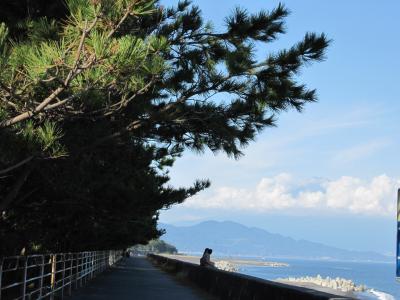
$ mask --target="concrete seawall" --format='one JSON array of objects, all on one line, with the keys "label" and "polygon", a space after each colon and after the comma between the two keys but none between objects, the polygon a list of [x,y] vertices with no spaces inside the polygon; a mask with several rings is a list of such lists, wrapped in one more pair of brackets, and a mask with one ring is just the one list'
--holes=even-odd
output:
[{"label": "concrete seawall", "polygon": [[295,300],[318,299],[322,300],[335,299],[354,299],[326,293],[306,288],[298,287],[276,282],[265,280],[258,278],[241,274],[229,272],[211,268],[203,267],[190,263],[168,258],[163,256],[149,254],[148,257],[154,264],[164,270],[189,281],[195,284],[211,294],[216,296],[220,299],[239,300],[259,300],[263,299],[274,300],[282,300],[291,299]]}]

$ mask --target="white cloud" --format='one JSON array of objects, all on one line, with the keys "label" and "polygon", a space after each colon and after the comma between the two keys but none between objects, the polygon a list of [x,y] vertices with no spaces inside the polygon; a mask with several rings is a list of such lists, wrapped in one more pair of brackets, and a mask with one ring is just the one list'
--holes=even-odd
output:
[{"label": "white cloud", "polygon": [[258,184],[252,189],[243,189],[231,187],[223,187],[216,189],[213,195],[209,197],[196,196],[189,199],[183,204],[186,208],[218,209],[240,211],[240,210],[257,212],[280,211],[294,212],[304,210],[317,213],[322,211],[327,212],[395,216],[396,210],[396,192],[400,185],[400,180],[383,175],[375,177],[368,181],[348,176],[343,176],[336,180],[315,180],[301,181],[289,174],[285,173],[272,177],[262,178]]}]

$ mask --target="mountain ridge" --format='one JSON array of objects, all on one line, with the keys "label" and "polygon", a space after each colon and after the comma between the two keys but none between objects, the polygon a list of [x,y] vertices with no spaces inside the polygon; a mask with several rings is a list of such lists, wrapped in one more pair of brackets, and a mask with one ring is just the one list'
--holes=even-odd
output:
[{"label": "mountain ridge", "polygon": [[201,253],[205,247],[211,247],[216,255],[227,256],[250,256],[284,258],[315,259],[340,260],[353,261],[375,261],[388,262],[394,260],[391,257],[378,253],[370,251],[360,251],[348,250],[302,239],[299,240],[276,233],[272,233],[266,230],[256,227],[249,227],[242,224],[231,221],[223,221],[221,222],[211,220],[188,226],[176,226],[168,224],[159,224],[160,228],[166,229],[166,233],[162,239],[176,246],[180,252],[193,253]]}]

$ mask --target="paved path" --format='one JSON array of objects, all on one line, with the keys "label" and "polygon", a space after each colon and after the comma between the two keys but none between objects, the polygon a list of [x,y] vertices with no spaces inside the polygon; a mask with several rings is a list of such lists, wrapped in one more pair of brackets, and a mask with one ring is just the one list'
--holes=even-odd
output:
[{"label": "paved path", "polygon": [[147,259],[139,257],[125,258],[113,268],[89,282],[87,286],[73,292],[72,297],[66,298],[69,300],[135,300],[187,300],[214,299],[196,288],[185,285],[166,273],[152,266]]}]

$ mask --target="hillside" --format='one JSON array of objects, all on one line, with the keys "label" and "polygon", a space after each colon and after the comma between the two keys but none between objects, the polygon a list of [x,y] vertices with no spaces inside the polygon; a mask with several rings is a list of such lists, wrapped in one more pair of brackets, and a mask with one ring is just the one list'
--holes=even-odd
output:
[{"label": "hillside", "polygon": [[209,221],[191,226],[179,227],[166,224],[160,224],[160,227],[166,229],[166,233],[163,237],[164,240],[176,246],[180,252],[200,253],[206,247],[211,247],[216,255],[249,256],[256,256],[282,258],[323,259],[352,260],[350,261],[391,261],[392,258],[373,252],[364,252],[345,250],[326,245],[305,240],[297,240],[277,234],[274,234],[259,228],[250,228],[240,224],[228,221],[224,222]]}]

